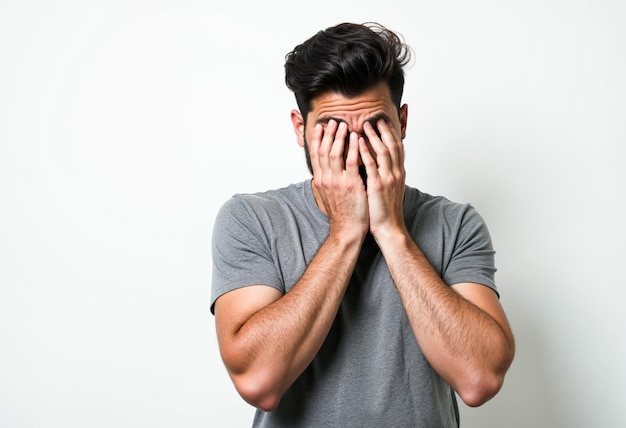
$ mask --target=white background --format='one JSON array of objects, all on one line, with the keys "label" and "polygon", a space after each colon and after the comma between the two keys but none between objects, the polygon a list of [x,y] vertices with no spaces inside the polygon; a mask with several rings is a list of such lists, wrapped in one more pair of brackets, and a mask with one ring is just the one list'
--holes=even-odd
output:
[{"label": "white background", "polygon": [[463,427],[626,427],[626,308],[625,240],[626,50],[626,3],[617,1],[320,1],[304,3],[270,0],[265,2],[157,1],[1,1],[0,11],[0,427],[247,427],[253,410],[236,395],[219,358],[209,306],[211,228],[217,209],[232,193],[263,190],[308,178],[304,157],[293,135],[288,113],[296,104],[282,81],[285,53],[318,30],[343,21],[378,21],[401,33],[416,55],[408,72],[404,101],[409,104],[409,127],[406,141],[408,183],[427,192],[474,204],[489,224],[497,252],[497,281],[517,339],[518,352],[501,394],[479,409],[462,408]]}]

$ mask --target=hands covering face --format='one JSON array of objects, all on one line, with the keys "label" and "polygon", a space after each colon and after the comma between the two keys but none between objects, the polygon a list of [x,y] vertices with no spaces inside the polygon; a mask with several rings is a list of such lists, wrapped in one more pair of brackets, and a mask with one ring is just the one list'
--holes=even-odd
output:
[{"label": "hands covering face", "polygon": [[[404,229],[403,204],[405,184],[404,154],[402,141],[397,131],[382,118],[375,123],[365,122],[362,135],[348,131],[347,123],[330,120],[325,127],[318,123],[314,129],[309,149],[315,189],[324,210],[330,219],[331,227],[363,233],[370,231],[375,237],[389,228],[397,228]],[[367,177],[365,186],[359,171],[360,164],[364,167]]]}]

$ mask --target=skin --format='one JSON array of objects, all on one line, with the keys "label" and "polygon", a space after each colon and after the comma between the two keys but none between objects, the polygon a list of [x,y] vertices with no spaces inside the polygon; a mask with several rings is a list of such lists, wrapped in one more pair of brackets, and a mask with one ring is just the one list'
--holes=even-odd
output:
[{"label": "skin", "polygon": [[[387,85],[382,83],[360,95],[351,98],[335,93],[325,93],[316,98],[305,122],[297,110],[292,111],[291,118],[299,145],[308,148],[313,171],[313,191],[318,207],[329,217],[330,229],[328,237],[298,282],[289,293],[283,294],[269,286],[249,286],[226,293],[215,302],[216,328],[221,355],[233,382],[241,396],[252,405],[266,411],[276,408],[282,395],[312,361],[330,330],[353,270],[367,231],[371,233],[381,249],[420,347],[433,368],[453,387],[466,404],[477,407],[492,398],[500,389],[515,352],[514,339],[504,311],[494,290],[479,284],[467,283],[445,285],[408,233],[403,218],[405,179],[403,139],[406,131],[408,108],[405,104],[398,110],[391,101]],[[367,189],[357,169],[361,163],[367,171]]]}]

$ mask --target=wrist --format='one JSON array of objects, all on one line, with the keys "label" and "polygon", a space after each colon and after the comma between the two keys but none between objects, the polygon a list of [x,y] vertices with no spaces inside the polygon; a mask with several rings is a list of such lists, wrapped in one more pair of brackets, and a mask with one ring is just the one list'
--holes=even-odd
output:
[{"label": "wrist", "polygon": [[329,237],[332,240],[342,247],[347,248],[353,245],[356,245],[360,247],[368,231],[367,227],[359,227],[355,225],[342,225],[331,222]]},{"label": "wrist", "polygon": [[372,228],[371,232],[378,245],[384,253],[387,248],[394,249],[400,249],[408,247],[413,241],[404,224],[401,226],[395,226]]}]

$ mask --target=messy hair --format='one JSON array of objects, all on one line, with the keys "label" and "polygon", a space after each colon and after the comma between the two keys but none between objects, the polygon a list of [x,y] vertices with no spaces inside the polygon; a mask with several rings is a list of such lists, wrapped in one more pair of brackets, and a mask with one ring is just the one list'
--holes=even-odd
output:
[{"label": "messy hair", "polygon": [[336,92],[349,97],[359,95],[381,82],[387,82],[392,101],[399,110],[404,86],[404,66],[411,60],[411,51],[399,35],[377,23],[367,23],[361,24],[343,23],[319,32],[286,55],[285,70],[285,81],[288,88],[294,92],[298,107],[305,120],[315,97],[328,92]]}]

